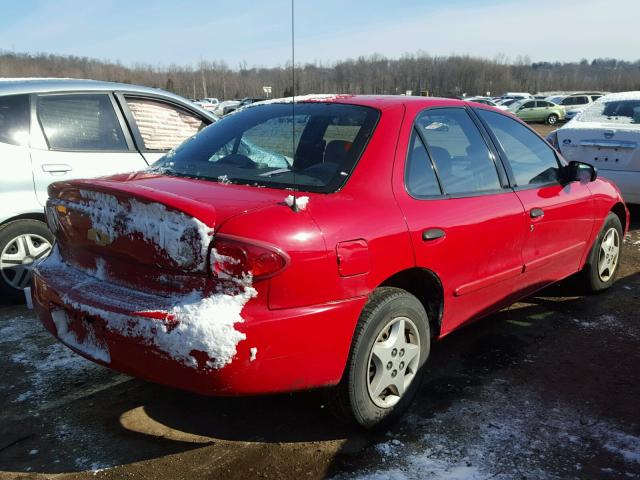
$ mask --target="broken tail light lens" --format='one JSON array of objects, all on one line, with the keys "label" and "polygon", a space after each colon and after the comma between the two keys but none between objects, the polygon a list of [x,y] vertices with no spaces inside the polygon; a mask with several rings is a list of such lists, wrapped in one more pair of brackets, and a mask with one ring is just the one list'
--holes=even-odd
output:
[{"label": "broken tail light lens", "polygon": [[289,263],[289,258],[285,253],[273,246],[237,238],[219,235],[214,239],[211,257],[212,272],[217,276],[226,276],[241,277],[247,274],[251,274],[254,280],[269,278],[281,272]]}]

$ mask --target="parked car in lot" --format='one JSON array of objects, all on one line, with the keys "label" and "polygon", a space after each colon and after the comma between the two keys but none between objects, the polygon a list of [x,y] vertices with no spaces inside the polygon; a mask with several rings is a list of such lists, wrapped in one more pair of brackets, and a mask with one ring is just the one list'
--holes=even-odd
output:
[{"label": "parked car in lot", "polygon": [[615,182],[620,189],[627,203],[640,204],[640,92],[623,92],[604,96],[591,105],[560,129],[549,135],[548,139],[564,157],[570,160],[579,160],[597,167],[601,175]]},{"label": "parked car in lot", "polygon": [[[95,362],[152,381],[211,395],[260,394],[326,387],[329,404],[343,419],[367,427],[379,426],[404,412],[421,384],[432,341],[540,289],[576,273],[591,292],[606,289],[614,283],[629,214],[614,184],[598,178],[592,165],[567,161],[522,121],[491,107],[452,100],[417,97],[345,96],[307,98],[295,105],[295,118],[287,100],[246,108],[200,132],[147,171],[98,179],[57,182],[49,187],[47,218],[57,240],[53,254],[35,268],[33,294],[35,310],[46,328],[67,346]],[[237,150],[244,140],[294,162],[289,168],[265,164],[261,157]]]},{"label": "parked car in lot", "polygon": [[526,122],[537,122],[546,123],[550,125],[554,125],[559,121],[565,119],[566,112],[563,107],[544,100],[522,100],[509,105],[508,110]]},{"label": "parked car in lot", "polygon": [[583,92],[581,93],[577,93],[553,97],[552,97],[547,100],[564,107],[567,113],[576,110],[582,110],[605,94],[601,92]]},{"label": "parked car in lot", "polygon": [[[219,101],[217,99],[213,99],[205,98],[206,99],[197,100],[193,101],[197,106],[201,108],[210,112],[214,112],[218,106],[219,105]],[[215,100],[215,102],[211,101]]]},{"label": "parked car in lot", "polygon": [[221,117],[225,114],[225,110],[230,107],[236,107],[240,104],[240,100],[227,100],[219,103],[216,107],[213,112],[217,117]]},{"label": "parked car in lot", "polygon": [[0,79],[0,155],[4,169],[0,178],[0,294],[4,298],[23,298],[22,289],[29,284],[31,267],[34,261],[48,254],[53,237],[44,222],[44,207],[47,197],[47,187],[51,182],[80,177],[94,177],[145,168],[183,140],[191,136],[213,121],[213,117],[181,97],[160,90],[132,85],[86,80],[52,79]]},{"label": "parked car in lot", "polygon": [[229,105],[223,108],[223,115],[225,115],[248,105],[265,100],[265,98],[247,97],[234,104]]},{"label": "parked car in lot", "polygon": [[506,99],[502,99],[496,102],[496,107],[499,109],[504,110],[508,110],[510,106],[521,101],[523,99],[508,98]]},{"label": "parked car in lot", "polygon": [[496,106],[496,103],[486,97],[469,97],[464,99],[465,101],[478,103],[491,106],[494,107]]}]

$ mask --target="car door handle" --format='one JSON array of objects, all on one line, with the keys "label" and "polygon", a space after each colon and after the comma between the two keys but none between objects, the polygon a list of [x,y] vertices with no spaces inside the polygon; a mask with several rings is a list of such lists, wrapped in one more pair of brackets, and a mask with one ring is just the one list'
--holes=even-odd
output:
[{"label": "car door handle", "polygon": [[422,233],[422,237],[423,241],[430,241],[445,237],[446,236],[445,232],[441,229],[433,228],[435,229],[428,229],[423,231]]},{"label": "car door handle", "polygon": [[65,164],[43,164],[42,166],[42,170],[46,172],[64,172],[71,171],[72,169],[71,165]]},{"label": "car door handle", "polygon": [[533,218],[539,218],[544,216],[544,212],[542,209],[538,208],[533,208],[530,212],[530,217]]}]

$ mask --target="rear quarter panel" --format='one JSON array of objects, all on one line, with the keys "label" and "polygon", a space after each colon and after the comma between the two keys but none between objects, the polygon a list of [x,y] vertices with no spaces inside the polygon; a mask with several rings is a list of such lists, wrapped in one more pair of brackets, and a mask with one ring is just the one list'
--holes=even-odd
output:
[{"label": "rear quarter panel", "polygon": [[[279,247],[289,255],[291,261],[286,270],[269,280],[269,309],[279,309],[313,305],[366,296],[386,279],[399,271],[414,266],[414,257],[406,225],[391,190],[391,181],[395,149],[404,111],[402,105],[383,110],[374,134],[353,173],[341,190],[331,194],[299,193],[310,198],[307,209],[295,213],[283,202],[289,191],[283,191],[281,203],[233,217],[220,226],[219,232],[262,241]],[[369,268],[354,274],[343,274],[352,271],[347,268],[340,272],[338,254],[338,243],[354,241],[365,246],[365,251],[358,254],[359,267],[363,264],[363,255],[368,256]]]}]

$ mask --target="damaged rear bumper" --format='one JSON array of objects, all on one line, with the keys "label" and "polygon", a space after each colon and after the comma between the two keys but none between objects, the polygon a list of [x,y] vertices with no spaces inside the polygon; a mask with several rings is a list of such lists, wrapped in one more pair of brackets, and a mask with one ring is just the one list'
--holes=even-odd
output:
[{"label": "damaged rear bumper", "polygon": [[346,363],[354,328],[366,298],[362,297],[333,303],[288,309],[270,310],[256,299],[248,302],[242,310],[243,321],[233,325],[245,337],[236,344],[235,355],[223,366],[215,368],[206,362],[206,353],[194,351],[192,364],[174,358],[148,338],[158,328],[166,329],[171,320],[170,311],[175,301],[167,297],[141,292],[94,277],[80,270],[64,264],[55,268],[34,270],[33,291],[34,309],[46,329],[63,343],[84,357],[124,373],[150,381],[207,395],[241,395],[286,392],[338,384]]}]

